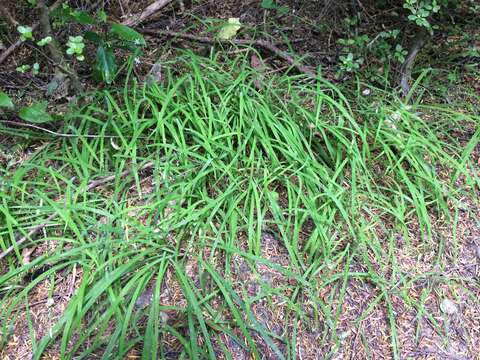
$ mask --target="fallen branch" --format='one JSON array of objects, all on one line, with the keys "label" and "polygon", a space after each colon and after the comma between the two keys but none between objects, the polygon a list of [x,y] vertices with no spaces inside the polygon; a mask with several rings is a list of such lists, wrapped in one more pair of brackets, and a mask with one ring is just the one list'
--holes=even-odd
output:
[{"label": "fallen branch", "polygon": [[[1,54],[0,55],[0,64],[2,64],[16,49],[18,47],[24,42],[19,38],[16,42],[12,44]],[[63,0],[57,0],[53,5],[49,7],[49,12],[53,11],[54,10],[60,6],[63,2]],[[38,21],[31,26],[33,31],[37,29],[39,25]]]},{"label": "fallen branch", "polygon": [[146,8],[139,14],[134,15],[123,22],[124,25],[130,26],[134,26],[138,25],[144,21],[148,18],[156,13],[164,7],[173,1],[174,0],[157,0]]},{"label": "fallen branch", "polygon": [[[15,245],[13,245],[8,248],[0,254],[0,260],[7,256],[10,253],[15,250],[18,246],[22,244],[28,240],[34,235],[48,226],[50,221],[54,220],[58,215],[58,213],[52,213],[43,223],[36,226],[32,229],[24,236],[15,241]],[[90,191],[111,181],[116,179],[117,175],[111,175],[95,180],[91,181],[86,187],[85,191]],[[152,167],[155,164],[152,162],[148,162],[138,170],[145,170]],[[128,169],[119,174],[120,178],[127,176],[133,169]]]},{"label": "fallen branch", "polygon": [[418,54],[423,47],[425,43],[427,34],[425,29],[423,28],[418,31],[418,32],[413,41],[406,59],[401,68],[400,73],[401,75],[400,84],[404,96],[407,96],[410,91],[410,83],[412,76],[412,71],[415,60]]},{"label": "fallen branch", "polygon": [[141,32],[148,35],[161,35],[171,37],[186,39],[198,42],[211,44],[220,43],[253,46],[257,46],[266,49],[285,61],[302,73],[303,73],[312,77],[316,77],[317,75],[315,71],[312,67],[306,66],[300,63],[286,52],[280,49],[274,44],[266,40],[228,39],[230,40],[187,34],[166,30],[150,29],[137,29]]},{"label": "fallen branch", "polygon": [[0,5],[0,14],[2,14],[4,18],[6,18],[11,25],[16,28],[19,24],[16,20],[11,14],[8,9],[5,5]]}]

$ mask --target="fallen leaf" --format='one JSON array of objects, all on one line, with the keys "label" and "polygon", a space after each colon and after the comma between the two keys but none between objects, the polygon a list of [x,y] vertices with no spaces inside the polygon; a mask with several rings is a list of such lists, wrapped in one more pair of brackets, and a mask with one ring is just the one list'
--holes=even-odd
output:
[{"label": "fallen leaf", "polygon": [[227,23],[221,28],[218,34],[218,38],[221,39],[228,40],[233,38],[240,29],[241,27],[240,19],[238,18],[229,18]]}]

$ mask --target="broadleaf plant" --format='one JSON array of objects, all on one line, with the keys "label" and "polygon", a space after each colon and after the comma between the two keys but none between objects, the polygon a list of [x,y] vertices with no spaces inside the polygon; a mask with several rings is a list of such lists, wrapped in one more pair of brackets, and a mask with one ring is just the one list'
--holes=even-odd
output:
[{"label": "broadleaf plant", "polygon": [[14,108],[14,104],[10,97],[5,93],[1,90],[0,91],[0,107],[5,108],[12,109]]},{"label": "broadleaf plant", "polygon": [[112,83],[116,75],[117,69],[118,69],[113,51],[110,47],[100,45],[97,50],[96,62],[94,72],[98,79],[102,80],[108,84]]},{"label": "broadleaf plant", "polygon": [[115,35],[120,39],[125,41],[134,43],[136,45],[145,45],[146,43],[144,37],[139,33],[133,29],[125,25],[116,23],[112,24],[110,32]]},{"label": "broadleaf plant", "polygon": [[29,106],[24,107],[20,109],[19,113],[19,117],[23,120],[33,123],[43,123],[50,122],[54,119],[47,113],[47,102],[44,101],[40,102],[36,102]]}]

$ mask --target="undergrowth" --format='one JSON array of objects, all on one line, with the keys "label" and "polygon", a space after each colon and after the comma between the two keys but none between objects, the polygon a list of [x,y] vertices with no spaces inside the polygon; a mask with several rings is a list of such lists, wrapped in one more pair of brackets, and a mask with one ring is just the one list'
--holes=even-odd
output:
[{"label": "undergrowth", "polygon": [[[57,348],[61,358],[124,358],[133,349],[141,349],[144,359],[165,357],[198,358],[230,357],[221,340],[228,337],[260,359],[259,338],[279,358],[297,358],[298,324],[305,323],[322,333],[319,348],[327,346],[330,356],[341,347],[338,323],[347,283],[354,279],[371,284],[378,290],[374,302],[364,310],[363,319],[376,305],[385,307],[389,322],[392,355],[400,356],[392,297],[399,296],[421,312],[423,305],[411,302],[405,288],[429,274],[414,275],[402,272],[395,265],[396,246],[410,246],[408,226],[418,223],[422,242],[432,238],[432,215],[454,219],[458,198],[478,189],[479,181],[469,156],[479,141],[478,116],[456,112],[442,106],[423,105],[420,97],[408,105],[388,92],[371,87],[371,95],[346,99],[346,91],[324,80],[313,82],[300,76],[273,76],[258,88],[258,76],[241,57],[227,67],[215,59],[207,60],[186,54],[181,65],[183,76],[169,71],[163,84],[136,85],[127,79],[124,89],[98,92],[86,107],[66,117],[64,131],[76,136],[58,138],[31,131],[16,134],[40,139],[41,145],[19,164],[4,167],[0,175],[0,247],[5,250],[52,214],[58,214],[41,233],[5,257],[0,280],[2,345],[7,344],[17,321],[28,304],[28,295],[40,284],[48,284],[52,297],[65,277],[75,271],[78,278],[73,295],[56,323],[40,339],[28,317],[32,347],[37,359],[49,348]],[[264,281],[255,297],[242,290],[232,263],[240,256],[254,275],[260,263],[280,273],[289,280],[279,287]],[[274,293],[286,303],[282,333],[274,333],[253,315],[251,308],[256,302],[268,300]],[[262,256],[262,235],[273,234],[288,255],[289,265],[283,266]],[[164,304],[162,293],[174,281],[186,306]],[[114,174],[114,180],[93,191],[85,191],[90,181]],[[195,281],[186,270],[186,263],[194,257],[199,281]],[[473,128],[472,137],[464,143],[451,133]],[[23,249],[40,248],[30,262],[23,261]],[[146,307],[137,306],[145,291],[151,291],[151,298]],[[395,243],[395,234],[403,234],[408,241],[402,245]],[[440,255],[444,248],[440,240],[435,250]],[[154,166],[138,171],[151,161]],[[126,177],[121,172],[132,169]]]}]

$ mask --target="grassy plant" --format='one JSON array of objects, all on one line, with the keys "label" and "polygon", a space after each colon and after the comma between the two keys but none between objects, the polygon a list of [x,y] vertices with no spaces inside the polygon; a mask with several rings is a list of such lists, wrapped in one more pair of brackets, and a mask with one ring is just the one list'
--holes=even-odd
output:
[{"label": "grassy plant", "polygon": [[[59,320],[41,338],[31,333],[36,358],[56,344],[62,358],[89,358],[94,354],[123,359],[130,351],[143,348],[142,358],[211,358],[230,351],[221,342],[226,336],[259,358],[258,338],[279,358],[296,358],[297,321],[322,329],[323,344],[337,344],[329,350],[333,354],[341,346],[337,327],[347,284],[350,280],[368,281],[378,289],[378,298],[364,311],[363,318],[376,306],[385,306],[390,324],[392,353],[398,358],[399,351],[392,297],[409,298],[402,290],[415,280],[395,267],[394,233],[406,234],[410,223],[417,222],[425,239],[432,236],[430,214],[450,215],[450,207],[461,194],[454,181],[462,178],[473,187],[478,186],[478,177],[471,177],[470,153],[478,143],[478,130],[465,147],[448,135],[451,128],[477,127],[479,117],[419,103],[408,106],[380,89],[372,89],[373,97],[348,102],[345,91],[326,81],[309,82],[301,77],[275,76],[259,90],[254,85],[255,74],[240,57],[226,68],[216,59],[205,60],[186,53],[183,60],[183,77],[168,73],[164,84],[144,86],[125,86],[124,90],[97,93],[93,102],[69,118],[64,131],[79,135],[73,138],[55,138],[18,166],[2,170],[0,181],[0,245],[3,250],[15,243],[15,234],[24,234],[55,212],[59,215],[41,234],[23,247],[44,246],[41,254],[24,265],[20,248],[5,259],[0,277],[2,343],[6,343],[14,325],[28,303],[28,295],[42,282],[53,288],[74,271],[77,275],[75,290]],[[242,291],[233,266],[235,257],[242,257],[254,274],[262,264],[290,280],[279,288],[265,283],[257,297]],[[276,294],[286,303],[284,333],[274,333],[253,315],[252,306]],[[262,237],[267,232],[273,234],[289,257],[288,267],[262,257]],[[184,305],[165,304],[161,293],[174,282],[178,286]],[[116,179],[98,191],[85,192],[89,180],[116,173]],[[186,265],[193,258],[197,264],[198,282],[187,274]],[[147,291],[152,296],[147,307],[137,305]],[[135,171],[148,161],[155,164],[149,171]],[[119,175],[130,168],[135,170],[126,178]],[[313,307],[313,321],[304,308]],[[360,264],[364,270],[352,269],[351,263]],[[168,346],[174,338],[178,345],[174,350]],[[386,276],[386,269],[393,269],[395,276]],[[323,288],[329,295],[319,296]],[[85,134],[99,134],[95,139]]]}]

